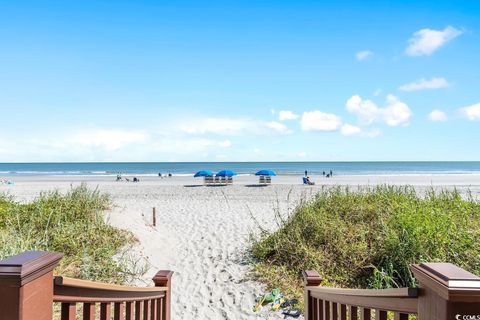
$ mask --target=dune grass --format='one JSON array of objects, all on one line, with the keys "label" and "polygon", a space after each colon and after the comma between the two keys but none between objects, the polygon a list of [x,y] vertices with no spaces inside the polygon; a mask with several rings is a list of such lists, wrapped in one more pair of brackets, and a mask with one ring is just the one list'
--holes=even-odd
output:
[{"label": "dune grass", "polygon": [[420,195],[411,187],[380,186],[353,191],[342,187],[327,188],[318,193],[312,201],[302,204],[284,221],[276,232],[262,234],[260,238],[255,240],[252,247],[252,253],[256,263],[254,274],[271,287],[279,286],[286,292],[301,298],[302,292],[300,277],[302,270],[313,269],[318,271],[325,280],[324,285],[355,288],[383,288],[415,286],[415,280],[409,268],[412,263],[427,262],[450,262],[458,265],[473,273],[480,274],[480,203],[473,200],[471,195],[462,196],[456,191],[440,191],[428,190]]},{"label": "dune grass", "polygon": [[130,233],[115,228],[104,222],[103,211],[111,206],[109,196],[101,193],[97,190],[90,190],[84,185],[72,189],[66,194],[55,192],[44,193],[30,203],[20,203],[6,195],[0,195],[0,258],[11,256],[27,250],[40,250],[61,252],[65,255],[55,272],[62,275],[113,283],[123,283],[132,277],[130,261],[118,258],[118,254],[124,246],[133,242],[134,238]]}]

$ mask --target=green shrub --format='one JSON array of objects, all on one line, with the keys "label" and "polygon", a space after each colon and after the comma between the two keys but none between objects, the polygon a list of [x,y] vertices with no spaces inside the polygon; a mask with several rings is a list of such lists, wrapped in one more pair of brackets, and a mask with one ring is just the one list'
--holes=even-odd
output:
[{"label": "green shrub", "polygon": [[294,213],[283,223],[278,231],[263,235],[253,243],[252,252],[257,262],[255,275],[272,286],[282,285],[286,291],[293,288],[285,288],[286,279],[297,287],[295,292],[300,296],[301,292],[299,277],[302,270],[313,269],[317,270],[325,280],[327,285],[358,288],[382,288],[415,286],[415,281],[408,267],[413,263],[426,262],[451,262],[480,275],[480,204],[472,199],[471,195],[462,196],[456,191],[444,191],[436,192],[430,189],[420,196],[413,187],[379,186],[372,188],[362,188],[356,191],[341,187],[324,189],[311,201],[298,207]]},{"label": "green shrub", "polygon": [[4,195],[0,197],[0,258],[11,256],[27,250],[39,250],[61,252],[65,255],[56,271],[57,274],[87,279],[117,283],[123,283],[128,277],[128,269],[127,262],[114,258],[122,248],[133,241],[132,235],[125,231],[117,229],[105,223],[102,212],[110,207],[110,201],[108,195],[99,193],[98,190],[89,190],[84,184],[64,194],[53,192],[42,194],[32,202],[24,204],[15,202],[13,198]]}]

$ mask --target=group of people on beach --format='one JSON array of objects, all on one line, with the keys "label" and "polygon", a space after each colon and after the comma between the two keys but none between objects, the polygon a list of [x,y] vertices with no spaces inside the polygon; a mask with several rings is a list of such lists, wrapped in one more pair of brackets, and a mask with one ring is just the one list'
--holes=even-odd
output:
[{"label": "group of people on beach", "polygon": [[[116,179],[116,181],[123,181],[130,182],[130,181],[135,182],[139,182],[141,181],[137,177],[133,177],[131,181],[128,177],[122,177],[122,175],[121,174],[117,174]],[[308,170],[304,170],[303,184],[311,185],[315,185],[315,182],[312,181],[308,175]],[[333,171],[331,170],[328,172],[323,171],[322,174],[323,177],[329,178],[333,177]],[[162,174],[160,171],[157,176],[161,178],[172,177],[172,173]],[[6,180],[1,179],[3,180],[0,180],[0,184],[7,184]]]},{"label": "group of people on beach", "polygon": [[[133,181],[134,182],[140,182],[140,179],[136,178],[138,177],[133,177],[131,181],[130,178],[124,177],[123,178],[121,174],[117,174],[116,179],[116,181],[123,181],[123,180],[127,182]],[[158,175],[158,177],[162,178],[167,177],[172,177],[172,174],[170,172],[166,174],[163,174],[159,172]]]},{"label": "group of people on beach", "polygon": [[[324,170],[322,173],[323,176],[327,178],[329,178],[333,176],[333,172],[334,171],[330,170],[329,173],[326,173]],[[308,172],[309,171],[305,170],[305,177],[308,177]]]},{"label": "group of people on beach", "polygon": [[159,172],[158,175],[160,178],[168,177],[172,177],[172,174],[170,172],[167,174],[163,174]]},{"label": "group of people on beach", "polygon": [[140,181],[137,177],[133,177],[133,178],[131,181],[129,178],[125,177],[124,179],[121,175],[122,174],[117,174],[116,181],[121,181],[125,180],[127,182],[131,182],[129,181],[136,182],[140,182]]}]

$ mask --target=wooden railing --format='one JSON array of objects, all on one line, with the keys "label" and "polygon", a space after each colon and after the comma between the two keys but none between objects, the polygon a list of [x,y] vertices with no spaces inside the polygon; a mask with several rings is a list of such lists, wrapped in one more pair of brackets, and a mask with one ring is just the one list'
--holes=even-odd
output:
[{"label": "wooden railing", "polygon": [[320,286],[322,280],[316,271],[304,271],[305,289],[305,320],[347,320],[368,319],[385,320],[389,319],[402,320],[408,320],[410,315],[414,315],[420,320],[480,320],[480,278],[454,265],[447,263],[424,263],[410,267],[418,282],[418,288],[407,288],[374,290],[358,289],[339,289]]},{"label": "wooden railing", "polygon": [[[155,287],[141,288],[100,283],[62,277],[54,277],[52,272],[64,255],[58,253],[36,252],[23,253],[0,262],[0,320],[53,320],[53,303],[60,303],[60,319],[65,320],[81,319],[86,320],[121,320],[170,320],[171,296],[171,271],[159,271],[153,279]],[[409,288],[374,290],[329,288],[320,286],[322,280],[316,271],[305,271],[305,319],[310,320],[347,320],[368,319],[385,320],[390,319],[405,320],[414,315],[420,320],[480,320],[480,278],[456,266],[446,263],[424,263],[412,266],[412,271],[418,282],[418,288]]]},{"label": "wooden railing", "polygon": [[108,284],[63,277],[53,277],[53,271],[63,255],[58,253],[38,252],[26,252],[5,260],[0,261],[0,320],[53,320],[53,303],[60,303],[60,320],[72,320],[76,319],[91,320],[97,319],[106,320],[124,320],[170,320],[171,296],[171,271],[159,271],[153,279],[155,286],[143,288]]}]

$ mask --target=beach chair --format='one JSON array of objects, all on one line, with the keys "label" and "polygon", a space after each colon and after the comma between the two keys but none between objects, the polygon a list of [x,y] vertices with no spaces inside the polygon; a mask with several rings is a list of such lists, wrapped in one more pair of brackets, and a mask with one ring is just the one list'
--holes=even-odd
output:
[{"label": "beach chair", "polygon": [[220,184],[220,177],[216,176],[214,178],[214,184]]},{"label": "beach chair", "polygon": [[259,184],[265,184],[265,176],[259,176]]},{"label": "beach chair", "polygon": [[233,177],[228,177],[227,180],[227,184],[233,184]]},{"label": "beach chair", "polygon": [[204,185],[208,185],[207,186],[212,184],[213,182],[213,177],[211,176],[205,176],[204,179]]},{"label": "beach chair", "polygon": [[270,176],[266,176],[265,179],[265,183],[267,184],[271,184],[271,177]]},{"label": "beach chair", "polygon": [[223,176],[222,176],[220,180],[220,182],[222,185],[226,185],[227,183],[227,177]]}]

